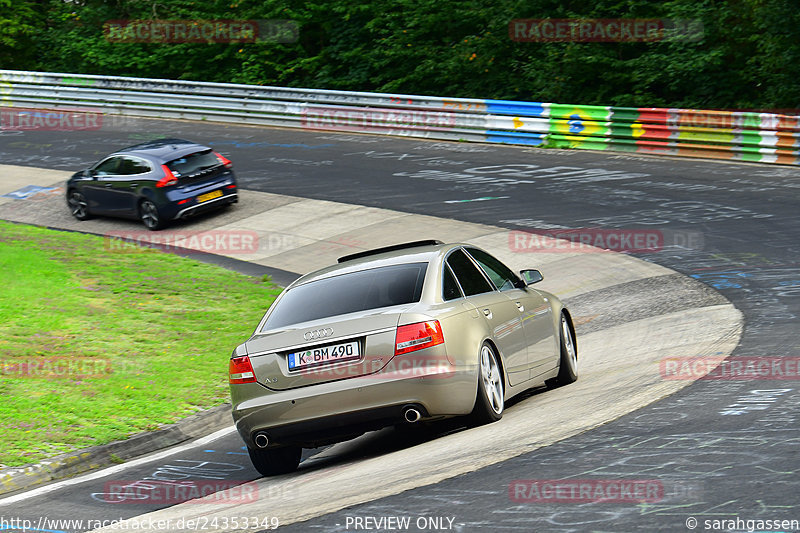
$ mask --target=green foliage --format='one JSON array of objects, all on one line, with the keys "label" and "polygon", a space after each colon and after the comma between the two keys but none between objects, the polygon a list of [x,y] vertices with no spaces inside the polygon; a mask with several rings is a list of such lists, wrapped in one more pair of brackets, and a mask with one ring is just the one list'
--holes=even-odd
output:
[{"label": "green foliage", "polygon": [[[339,0],[210,0],[203,2],[187,0],[0,0],[0,6],[8,6],[0,17],[0,41],[15,52],[0,53],[4,66],[40,70],[319,88],[479,98],[492,98],[607,105],[733,108],[794,108],[800,105],[800,11],[795,0],[598,0],[591,2],[564,0],[373,0],[346,2]],[[293,20],[300,26],[299,40],[289,43],[112,43],[103,34],[103,23],[119,19],[202,20]],[[650,18],[687,19],[702,22],[703,34],[699,40],[668,40],[657,42],[515,42],[509,36],[509,21],[522,18]]]},{"label": "green foliage", "polygon": [[33,58],[31,45],[35,31],[36,26],[41,25],[41,21],[36,19],[35,2],[27,1],[20,2],[16,0],[0,0],[0,68],[25,68]]}]

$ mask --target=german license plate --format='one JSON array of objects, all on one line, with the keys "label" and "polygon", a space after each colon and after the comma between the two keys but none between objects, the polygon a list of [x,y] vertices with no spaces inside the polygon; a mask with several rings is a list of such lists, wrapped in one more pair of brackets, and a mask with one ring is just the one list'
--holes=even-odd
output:
[{"label": "german license plate", "polygon": [[313,348],[288,354],[288,364],[289,370],[299,370],[307,368],[328,365],[333,363],[360,359],[359,342],[353,341],[345,343]]},{"label": "german license plate", "polygon": [[221,190],[217,190],[211,192],[200,195],[197,198],[198,203],[205,202],[217,198],[221,197],[223,194]]}]

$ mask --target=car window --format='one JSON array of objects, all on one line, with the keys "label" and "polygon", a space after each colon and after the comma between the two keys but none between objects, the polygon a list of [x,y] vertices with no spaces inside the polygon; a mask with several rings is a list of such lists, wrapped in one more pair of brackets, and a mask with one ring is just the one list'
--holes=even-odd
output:
[{"label": "car window", "polygon": [[118,172],[122,175],[131,175],[147,173],[151,171],[150,166],[144,161],[138,158],[126,157],[122,161]]},{"label": "car window", "polygon": [[176,177],[191,175],[206,169],[215,167],[222,164],[210,148],[207,150],[193,153],[166,163],[167,166]]},{"label": "car window", "polygon": [[102,162],[96,166],[93,170],[93,174],[98,176],[109,175],[119,175],[119,168],[122,158],[118,156],[116,157],[111,157]]},{"label": "car window", "polygon": [[447,263],[451,268],[463,291],[466,296],[474,295],[493,291],[494,289],[478,268],[467,256],[460,248],[449,255]]},{"label": "car window", "polygon": [[490,279],[500,291],[504,291],[514,289],[519,281],[519,279],[513,271],[500,261],[486,252],[482,250],[474,248],[466,248],[469,253],[479,264]]},{"label": "car window", "polygon": [[300,285],[288,290],[275,305],[262,329],[264,331],[302,322],[373,309],[418,302],[421,296],[428,263],[413,263],[369,269],[345,274]]},{"label": "car window", "polygon": [[446,301],[464,297],[449,266],[445,264],[443,268],[443,299]]}]

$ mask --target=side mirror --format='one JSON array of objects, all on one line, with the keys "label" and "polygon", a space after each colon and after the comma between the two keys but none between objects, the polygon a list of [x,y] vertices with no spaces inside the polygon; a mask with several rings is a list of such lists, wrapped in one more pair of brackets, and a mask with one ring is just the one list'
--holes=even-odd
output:
[{"label": "side mirror", "polygon": [[539,270],[533,269],[528,269],[520,271],[522,278],[525,281],[526,285],[530,285],[534,284],[543,280],[543,277]]}]

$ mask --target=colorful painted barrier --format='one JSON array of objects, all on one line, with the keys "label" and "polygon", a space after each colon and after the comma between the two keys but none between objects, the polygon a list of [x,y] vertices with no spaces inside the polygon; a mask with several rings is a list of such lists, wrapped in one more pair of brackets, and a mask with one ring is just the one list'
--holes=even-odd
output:
[{"label": "colorful painted barrier", "polygon": [[[559,104],[539,104],[548,110],[535,115],[537,121],[547,116],[550,125],[547,140],[552,146],[619,151],[790,164],[800,164],[798,155],[800,147],[800,116],[779,114],[710,110],[584,106],[567,106]],[[525,130],[525,119],[521,118],[518,130]]]},{"label": "colorful painted barrier", "polygon": [[[471,99],[291,88],[139,78],[0,70],[0,107],[55,110],[63,113],[77,109],[101,114],[216,121],[332,131],[342,131],[439,139],[518,144],[546,147],[617,151],[799,165],[800,161],[800,116],[786,114],[733,111],[595,106],[483,99]],[[14,128],[14,121],[0,121],[0,130]]]}]

